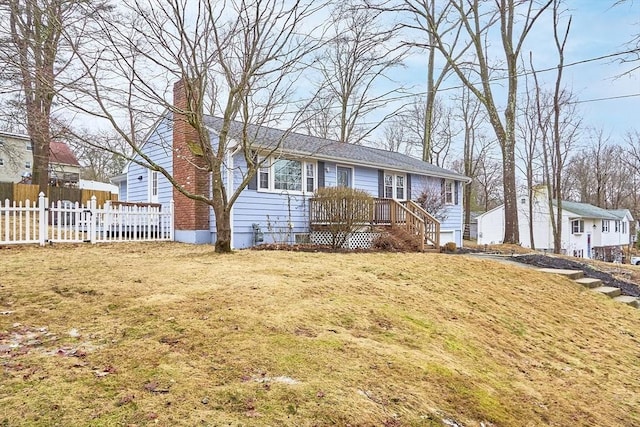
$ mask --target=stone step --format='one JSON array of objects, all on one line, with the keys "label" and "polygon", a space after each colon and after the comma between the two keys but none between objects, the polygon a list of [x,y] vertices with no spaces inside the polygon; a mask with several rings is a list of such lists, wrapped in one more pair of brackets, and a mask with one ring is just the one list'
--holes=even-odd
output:
[{"label": "stone step", "polygon": [[602,286],[602,282],[600,279],[590,278],[582,277],[584,278],[576,279],[575,282],[587,288],[591,289],[596,288]]},{"label": "stone step", "polygon": [[636,308],[640,308],[640,301],[638,298],[630,296],[625,295],[621,295],[613,298],[614,300],[631,306]]},{"label": "stone step", "polygon": [[579,279],[584,277],[584,275],[583,271],[579,270],[554,269],[552,268],[540,268],[542,269],[538,269],[538,271],[548,273],[559,274],[567,277],[574,280]]},{"label": "stone step", "polygon": [[601,287],[593,288],[592,290],[599,293],[606,295],[612,298],[616,297],[621,295],[621,291],[619,288],[606,286],[599,286]]}]

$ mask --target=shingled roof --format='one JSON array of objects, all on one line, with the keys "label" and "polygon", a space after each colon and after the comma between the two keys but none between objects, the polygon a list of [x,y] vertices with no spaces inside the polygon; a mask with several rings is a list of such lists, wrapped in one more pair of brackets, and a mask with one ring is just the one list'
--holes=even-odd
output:
[{"label": "shingled roof", "polygon": [[[625,214],[629,210],[607,210],[587,203],[583,203],[567,201],[562,201],[562,208],[565,210],[575,214],[580,217],[587,218],[603,219],[616,220],[620,220],[624,218]],[[556,204],[554,200],[554,205]]]},{"label": "shingled roof", "polygon": [[[375,148],[336,141],[263,126],[250,125],[248,129],[250,134],[255,141],[255,146],[267,149],[278,147],[277,151],[288,154],[304,156],[311,156],[317,159],[354,164],[383,169],[388,169],[425,175],[459,180],[469,182],[470,178],[450,170],[439,167],[407,155]],[[219,134],[223,123],[223,119],[207,115],[204,120],[206,124],[215,134]],[[232,121],[230,131],[231,138],[237,139],[242,130],[242,123]]]}]

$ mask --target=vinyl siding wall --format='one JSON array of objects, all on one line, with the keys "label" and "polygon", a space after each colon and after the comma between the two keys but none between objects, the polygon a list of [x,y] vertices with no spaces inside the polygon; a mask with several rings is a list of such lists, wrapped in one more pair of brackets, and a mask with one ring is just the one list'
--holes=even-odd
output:
[{"label": "vinyl siding wall", "polygon": [[[264,243],[282,242],[295,243],[295,234],[308,234],[309,212],[309,199],[313,193],[289,194],[285,191],[275,192],[252,190],[245,188],[234,205],[232,218],[233,244],[234,248],[244,248],[252,246],[254,242],[254,234],[253,223],[264,233]],[[173,173],[173,167],[171,146],[172,140],[172,128],[170,119],[166,118],[160,121],[145,143],[144,152],[155,162],[166,169],[169,173]],[[353,184],[355,188],[366,191],[374,197],[378,197],[378,169],[324,161],[324,187],[336,186],[337,166],[353,167]],[[126,189],[121,188],[121,200],[144,202],[150,202],[149,183],[150,171],[132,161],[128,169]],[[458,204],[446,206],[446,218],[441,225],[444,240],[441,242],[454,241],[461,246],[462,214],[462,184],[456,181],[458,188]],[[411,175],[411,195],[415,200],[425,186],[432,186],[440,191],[441,179],[415,175]],[[242,172],[246,170],[246,163],[242,153],[237,153],[233,158],[233,188],[228,188],[228,197],[242,183]],[[163,176],[159,174],[158,185],[158,202],[167,207],[173,197],[173,187]],[[211,242],[215,242],[216,225],[214,211],[210,209],[210,220]],[[223,181],[227,184],[228,173],[223,173]],[[217,146],[217,140],[212,140],[212,146]]]},{"label": "vinyl siding wall", "polygon": [[[171,122],[168,118],[164,118],[158,123],[156,127],[149,136],[143,148],[144,153],[153,161],[167,170],[169,174],[173,174],[173,166],[171,145],[172,143],[172,131]],[[126,200],[132,202],[150,202],[149,183],[149,169],[132,162],[129,167],[127,174],[127,189],[125,192]],[[158,180],[158,203],[162,204],[164,209],[168,208],[170,202],[173,198],[173,187],[163,175],[159,173]],[[137,155],[135,159],[141,159]]]},{"label": "vinyl siding wall", "polygon": [[[285,191],[273,192],[245,189],[235,203],[233,213],[234,247],[241,248],[252,246],[254,237],[253,223],[264,233],[264,243],[295,243],[295,234],[305,234],[309,232],[309,199],[313,193],[289,194]],[[337,166],[353,167],[353,187],[363,190],[378,198],[378,169],[351,165],[343,163],[324,162],[325,187],[336,186]],[[462,186],[460,182],[455,182],[458,187],[458,205],[447,205],[445,211],[446,218],[441,225],[443,243],[454,240],[458,246],[462,245],[461,230],[462,216]],[[434,186],[439,193],[442,179],[421,176],[412,174],[412,199],[417,198],[426,185]],[[242,172],[247,168],[242,154],[234,156],[233,166],[239,169],[234,173],[234,189],[238,186],[242,179]]]}]

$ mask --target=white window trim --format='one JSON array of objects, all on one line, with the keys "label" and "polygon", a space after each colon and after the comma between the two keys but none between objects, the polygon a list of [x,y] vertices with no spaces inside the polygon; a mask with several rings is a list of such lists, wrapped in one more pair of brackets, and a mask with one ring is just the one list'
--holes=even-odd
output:
[{"label": "white window trim", "polygon": [[602,220],[602,232],[605,233],[609,233],[610,231],[610,221],[608,220]]},{"label": "white window trim", "polygon": [[[580,234],[584,233],[584,220],[580,219],[575,219],[571,221],[571,224],[572,234]],[[578,224],[578,230],[576,230],[576,228],[574,224]]]},{"label": "white window trim", "polygon": [[159,199],[159,172],[148,169],[148,198],[150,203],[157,203]]},{"label": "white window trim", "polygon": [[[455,181],[453,180],[445,179],[444,184],[444,201],[445,205],[451,206],[455,205]],[[451,190],[450,195],[451,193],[451,201],[447,201],[447,187],[450,186]]]},{"label": "white window trim", "polygon": [[[260,165],[257,172],[257,180],[256,191],[264,193],[287,194],[301,194],[299,195],[312,194],[317,188],[318,182],[317,178],[318,174],[318,167],[316,161],[291,158],[285,156],[281,157],[275,157],[271,156],[266,158],[264,157],[259,157]],[[289,160],[301,162],[302,174],[301,191],[295,190],[287,190],[275,189],[275,180],[274,165],[277,160]],[[312,164],[314,169],[313,184],[313,191],[307,191],[307,164]],[[268,177],[268,188],[261,187],[261,181],[260,177],[261,169],[267,169]]]},{"label": "white window trim", "polygon": [[[407,195],[408,191],[407,184],[407,174],[403,173],[388,171],[384,171],[383,180],[386,180],[387,175],[392,177],[392,199],[404,201],[407,200]],[[402,198],[398,198],[397,191],[397,178],[402,176],[403,180],[403,193],[404,193]],[[386,199],[386,183],[387,182],[383,181],[383,195]]]},{"label": "white window trim", "polygon": [[351,171],[351,187],[349,188],[356,188],[355,183],[355,169],[353,166],[340,164],[336,164],[335,169],[335,185],[337,188],[338,184],[338,168],[350,169]]}]

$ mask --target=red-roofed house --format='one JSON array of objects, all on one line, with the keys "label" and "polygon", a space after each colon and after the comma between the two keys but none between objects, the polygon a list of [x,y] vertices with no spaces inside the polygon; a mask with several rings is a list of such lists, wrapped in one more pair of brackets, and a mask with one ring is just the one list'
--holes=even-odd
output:
[{"label": "red-roofed house", "polygon": [[[32,173],[33,163],[33,153],[30,138],[26,135],[4,132],[0,132],[0,182],[24,182],[29,180]],[[49,175],[53,185],[77,185],[80,178],[80,164],[70,148],[64,142],[51,142],[50,149]]]},{"label": "red-roofed house", "polygon": [[80,178],[80,172],[81,166],[71,149],[63,142],[52,141],[50,144],[49,174],[50,180],[53,185],[64,185],[66,184],[77,185]]}]

